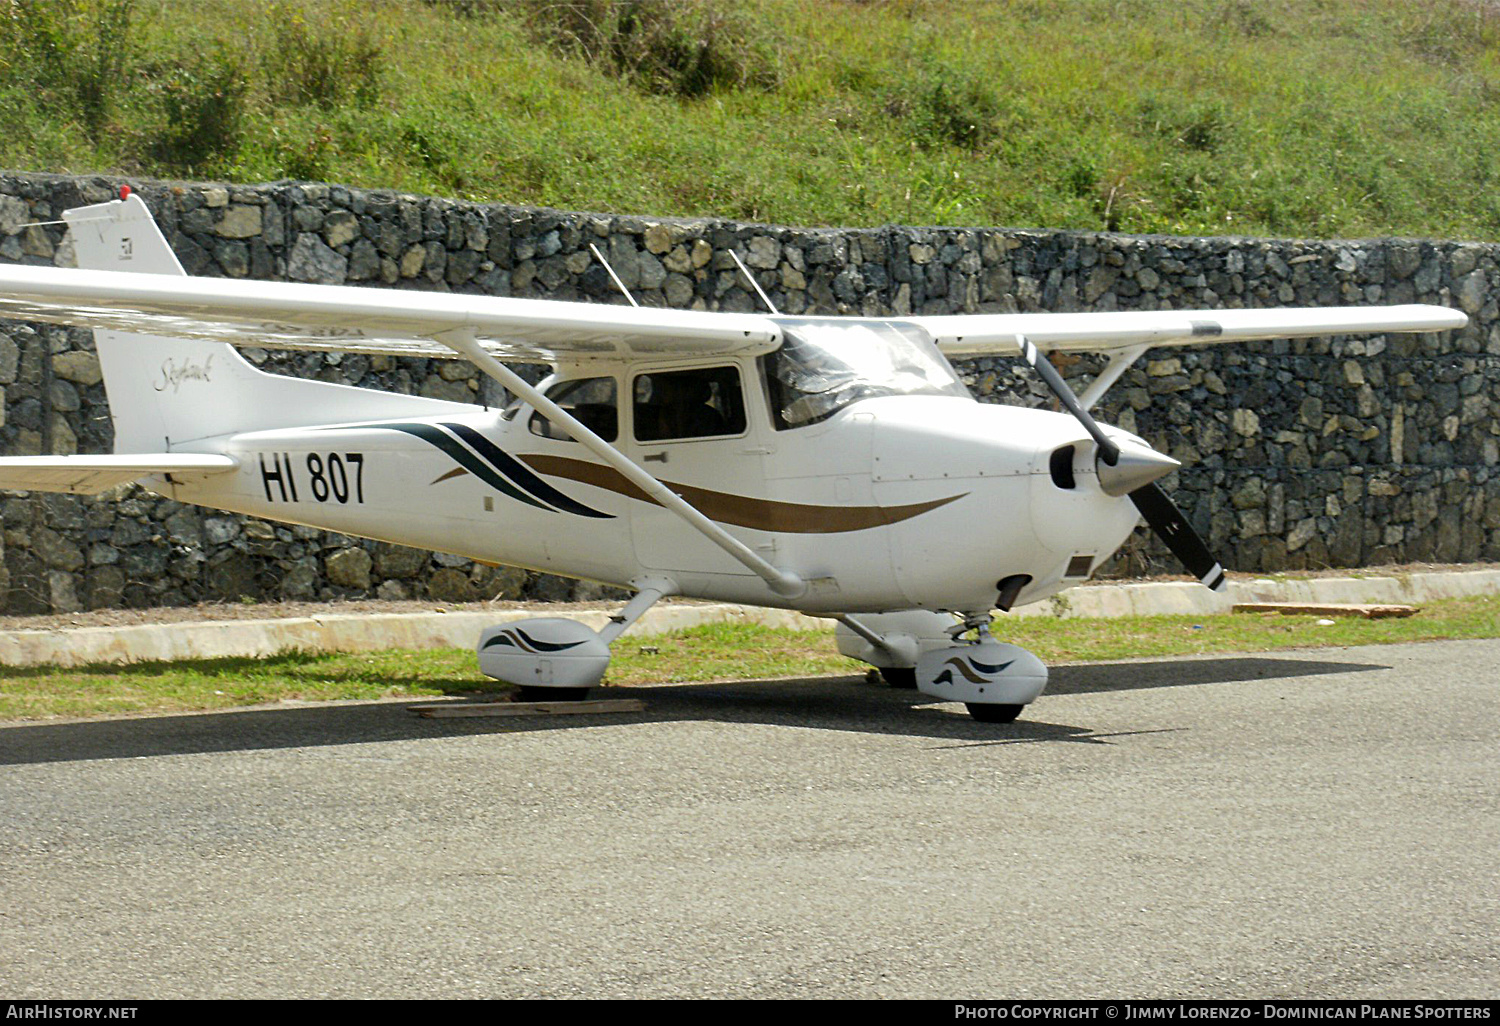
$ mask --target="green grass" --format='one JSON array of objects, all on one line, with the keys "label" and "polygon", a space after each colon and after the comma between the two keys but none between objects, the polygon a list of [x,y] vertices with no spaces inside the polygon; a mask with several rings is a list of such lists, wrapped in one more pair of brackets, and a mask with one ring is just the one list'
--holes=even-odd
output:
[{"label": "green grass", "polygon": [[[211,710],[284,700],[314,701],[485,694],[504,689],[478,672],[473,654],[463,649],[322,655],[295,653],[262,659],[224,659],[63,669],[55,667],[0,670],[0,721]],[[1312,616],[1249,615],[1132,617],[1094,620],[1034,617],[997,621],[995,636],[1030,649],[1048,663],[1077,662],[1500,636],[1500,596],[1434,602],[1412,618],[1371,621],[1341,618],[1324,627]],[[605,683],[616,686],[662,683],[861,674],[865,665],[836,655],[830,631],[798,631],[719,623],[650,638],[628,638],[618,642]]]},{"label": "green grass", "polygon": [[502,202],[663,215],[720,216],[808,225],[906,223],[1107,228],[1137,232],[1342,236],[1390,234],[1494,238],[1500,231],[1494,154],[1500,142],[1500,10],[1477,0],[994,0],[653,0],[454,0],[450,2],[319,0],[14,0],[0,23],[0,167],[260,181],[290,176]]}]

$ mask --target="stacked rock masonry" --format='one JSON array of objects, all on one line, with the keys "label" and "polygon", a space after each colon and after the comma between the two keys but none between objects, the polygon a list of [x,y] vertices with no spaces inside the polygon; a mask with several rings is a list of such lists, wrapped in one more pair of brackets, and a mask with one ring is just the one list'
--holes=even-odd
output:
[{"label": "stacked rock masonry", "polygon": [[[253,186],[135,182],[189,274],[622,302],[588,245],[597,244],[642,304],[743,312],[759,308],[728,253],[739,252],[783,313],[888,314],[1430,303],[1459,307],[1472,318],[1468,329],[1437,335],[1321,339],[1154,351],[1126,374],[1096,411],[1186,464],[1164,482],[1228,568],[1256,572],[1424,561],[1500,560],[1500,321],[1493,283],[1500,283],[1500,245],[1410,240],[1317,241],[1129,236],[1069,231],[921,228],[815,229],[581,213],[468,203],[296,181]],[[602,587],[205,510],[131,490],[95,498],[1,492],[0,612],[19,613],[248,599],[421,598],[450,602],[497,597],[560,600],[604,597]],[[0,454],[111,452],[111,428],[91,332],[0,321]],[[111,198],[122,182],[113,179],[0,174],[0,261],[69,265],[71,251],[57,217],[64,208]],[[465,362],[249,351],[268,370],[461,401],[497,403],[505,396]],[[959,365],[974,394],[985,401],[1045,405],[1042,385],[1012,359],[980,359]],[[1177,571],[1170,557],[1141,530],[1102,574]],[[1063,368],[1079,389],[1102,361],[1083,357]]]}]

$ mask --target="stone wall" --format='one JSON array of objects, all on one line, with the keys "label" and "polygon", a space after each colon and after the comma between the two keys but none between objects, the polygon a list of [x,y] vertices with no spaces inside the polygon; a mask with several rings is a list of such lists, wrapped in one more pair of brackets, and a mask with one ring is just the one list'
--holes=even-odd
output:
[{"label": "stone wall", "polygon": [[[1100,405],[1100,419],[1130,428],[1187,465],[1165,483],[1229,569],[1259,571],[1420,561],[1500,560],[1500,322],[1497,317],[1500,245],[1409,240],[1319,241],[1151,237],[1056,231],[908,228],[824,230],[593,214],[476,204],[291,181],[252,186],[136,182],[189,273],[622,303],[587,245],[597,243],[642,304],[725,310],[757,309],[727,251],[740,252],[782,312],[882,314],[1428,302],[1461,307],[1472,319],[1469,329],[1438,335],[1324,339],[1156,351],[1126,374]],[[273,598],[419,597],[447,601],[504,596],[555,599],[599,597],[597,587],[189,507],[134,491],[96,499],[0,493],[4,551],[0,588],[5,613]],[[90,333],[72,329],[0,322],[1,454],[109,452],[112,433]],[[121,183],[114,179],[0,174],[0,260],[67,265],[70,249],[56,221],[65,207],[111,198]],[[269,370],[464,401],[501,401],[499,390],[464,362],[251,352]],[[1011,359],[981,359],[959,367],[984,400],[1045,404],[1044,387]],[[1175,563],[1142,530],[1105,573],[1176,572]],[[1103,362],[1089,356],[1063,368],[1078,388]]]}]

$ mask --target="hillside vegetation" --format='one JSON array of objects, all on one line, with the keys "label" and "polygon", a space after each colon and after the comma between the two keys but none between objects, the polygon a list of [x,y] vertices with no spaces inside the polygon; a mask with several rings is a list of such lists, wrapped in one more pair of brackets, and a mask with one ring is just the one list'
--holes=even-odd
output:
[{"label": "hillside vegetation", "polygon": [[1500,7],[1491,0],[1004,0],[450,0],[0,0],[0,168],[256,181],[292,177],[504,202],[661,215],[708,215],[809,225],[931,224],[1037,226],[1203,234],[1500,237],[1496,155],[1500,146]]}]

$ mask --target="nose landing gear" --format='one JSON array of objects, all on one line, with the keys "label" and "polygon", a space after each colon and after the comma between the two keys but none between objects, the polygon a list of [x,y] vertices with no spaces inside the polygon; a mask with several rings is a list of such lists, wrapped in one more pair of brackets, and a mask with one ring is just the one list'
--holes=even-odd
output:
[{"label": "nose landing gear", "polygon": [[957,624],[950,615],[915,610],[901,613],[841,617],[836,636],[839,652],[879,667],[882,676],[894,687],[914,686],[923,693],[947,701],[963,702],[975,720],[994,723],[1012,723],[1026,706],[1041,694],[1047,682],[1047,669],[1035,655],[1019,647],[994,640],[989,633],[989,613],[968,614]]}]

